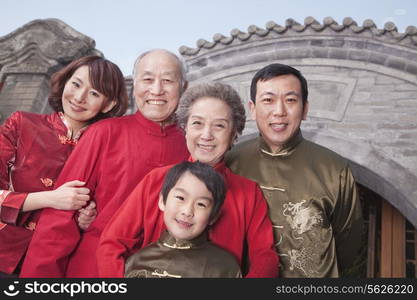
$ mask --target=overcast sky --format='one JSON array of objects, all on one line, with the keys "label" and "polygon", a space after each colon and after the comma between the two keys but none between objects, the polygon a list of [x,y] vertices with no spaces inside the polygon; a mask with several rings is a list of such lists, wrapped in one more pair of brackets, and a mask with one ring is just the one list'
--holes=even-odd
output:
[{"label": "overcast sky", "polygon": [[120,0],[116,1],[106,0],[73,0],[69,1],[49,0],[0,0],[0,38],[29,22],[36,19],[56,18],[60,19],[78,31],[96,40],[96,47],[109,59],[119,65],[125,75],[130,75],[134,60],[141,52],[154,48],[164,48],[177,53],[180,46],[196,47],[197,40],[201,38],[211,41],[214,34],[221,33],[227,37],[234,28],[247,32],[248,26],[253,25],[264,28],[267,21],[272,21],[283,26],[289,17],[303,24],[306,17],[312,16],[322,23],[325,17],[332,16],[340,25],[345,17],[351,17],[360,25],[367,19],[372,19],[380,29],[388,21],[394,22],[401,33],[410,25],[417,26],[417,0],[347,0],[343,1],[333,0],[211,0]]}]

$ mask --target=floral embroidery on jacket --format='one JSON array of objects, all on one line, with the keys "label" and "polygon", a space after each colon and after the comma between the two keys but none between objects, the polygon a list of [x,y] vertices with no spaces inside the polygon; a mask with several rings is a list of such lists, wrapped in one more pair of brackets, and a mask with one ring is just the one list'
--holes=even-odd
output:
[{"label": "floral embroidery on jacket", "polygon": [[48,178],[40,178],[41,181],[45,187],[52,187],[54,183],[54,181],[52,179]]},{"label": "floral embroidery on jacket", "polygon": [[25,228],[31,231],[34,231],[36,227],[36,223],[34,222],[29,222],[29,223],[25,225]]},{"label": "floral embroidery on jacket", "polygon": [[75,145],[77,144],[77,140],[73,140],[63,135],[58,135],[58,137],[60,141],[60,143],[64,145],[66,144]]},{"label": "floral embroidery on jacket", "polygon": [[67,129],[67,134],[66,136],[62,135],[58,135],[59,141],[60,139],[61,144],[67,144],[76,145],[83,132],[89,127],[87,126],[85,126],[79,130],[77,134],[74,137],[73,134],[73,130],[70,124],[66,119],[63,113],[61,112],[58,113],[63,123]]}]

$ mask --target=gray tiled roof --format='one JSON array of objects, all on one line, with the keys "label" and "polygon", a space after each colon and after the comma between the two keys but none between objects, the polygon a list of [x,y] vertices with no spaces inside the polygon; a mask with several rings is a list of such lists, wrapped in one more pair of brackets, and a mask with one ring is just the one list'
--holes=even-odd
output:
[{"label": "gray tiled roof", "polygon": [[228,37],[219,33],[215,34],[212,42],[202,39],[197,40],[197,48],[192,48],[185,46],[179,47],[179,52],[184,56],[193,56],[199,54],[201,49],[212,49],[219,45],[229,45],[235,43],[247,42],[252,40],[280,38],[286,36],[317,34],[330,35],[363,35],[367,38],[379,39],[391,43],[398,43],[413,47],[417,47],[417,28],[414,26],[408,26],[404,33],[399,33],[395,24],[391,22],[386,22],[383,29],[378,29],[376,25],[371,19],[366,19],[360,27],[352,18],[348,17],[344,18],[343,23],[339,25],[332,17],[325,17],[322,24],[312,17],[306,17],[303,25],[292,19],[287,19],[284,26],[279,25],[272,21],[266,23],[265,28],[261,28],[255,25],[249,25],[247,32],[243,32],[238,29],[233,29]]}]

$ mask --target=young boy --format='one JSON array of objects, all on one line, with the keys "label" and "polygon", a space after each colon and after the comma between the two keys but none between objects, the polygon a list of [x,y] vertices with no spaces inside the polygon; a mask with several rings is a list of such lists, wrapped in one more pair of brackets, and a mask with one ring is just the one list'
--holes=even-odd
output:
[{"label": "young boy", "polygon": [[164,214],[164,222],[167,228],[157,242],[148,245],[128,258],[125,267],[125,277],[159,277],[170,278],[193,277],[227,277],[231,278],[242,277],[239,265],[232,254],[208,241],[207,236],[207,227],[215,222],[226,194],[226,188],[222,177],[211,166],[198,162],[183,162],[171,168],[165,178],[158,204],[160,209]]}]

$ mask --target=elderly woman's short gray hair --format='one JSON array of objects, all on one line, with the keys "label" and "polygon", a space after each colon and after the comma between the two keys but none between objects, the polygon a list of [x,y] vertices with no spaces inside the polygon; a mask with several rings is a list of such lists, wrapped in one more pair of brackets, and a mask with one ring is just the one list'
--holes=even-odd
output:
[{"label": "elderly woman's short gray hair", "polygon": [[205,97],[210,97],[219,99],[225,102],[230,108],[233,125],[233,134],[237,136],[241,134],[245,126],[246,117],[245,110],[239,95],[230,85],[218,82],[212,82],[208,83],[199,83],[187,89],[181,97],[179,106],[177,112],[178,125],[185,130],[188,121],[190,108],[196,100]]}]

